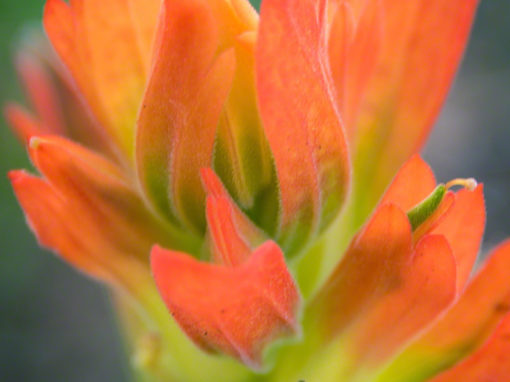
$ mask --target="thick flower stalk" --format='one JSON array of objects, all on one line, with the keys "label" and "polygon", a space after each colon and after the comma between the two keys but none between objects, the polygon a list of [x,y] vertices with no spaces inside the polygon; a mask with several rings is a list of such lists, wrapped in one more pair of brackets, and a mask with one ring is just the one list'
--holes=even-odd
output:
[{"label": "thick flower stalk", "polygon": [[461,57],[477,5],[475,0],[263,0],[259,15],[246,0],[46,0],[43,25],[54,52],[36,45],[20,50],[17,65],[32,111],[13,104],[6,107],[6,117],[26,147],[39,176],[18,169],[9,174],[15,193],[38,240],[74,266],[109,286],[131,343],[134,367],[141,379],[160,381],[450,381],[507,380],[510,373],[510,243],[501,244],[472,277],[485,223],[483,188],[472,179],[457,179],[438,185],[431,170],[418,154],[445,97]]}]

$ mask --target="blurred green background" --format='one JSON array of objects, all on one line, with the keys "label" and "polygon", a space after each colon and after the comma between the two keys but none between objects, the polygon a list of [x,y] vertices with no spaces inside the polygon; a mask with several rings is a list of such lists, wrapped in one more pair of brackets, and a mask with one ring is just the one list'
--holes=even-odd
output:
[{"label": "blurred green background", "polygon": [[[28,230],[5,175],[9,169],[30,167],[23,148],[17,142],[2,119],[0,123],[0,352],[0,382],[37,381],[128,381],[127,363],[113,313],[108,302],[108,296],[100,286],[84,277],[48,252],[40,250]],[[467,177],[472,176],[484,182],[488,209],[488,221],[484,244],[485,251],[510,234],[510,2],[506,0],[484,0],[481,4],[470,44],[457,80],[425,151],[425,155],[436,171],[439,179],[444,181],[458,176]],[[40,25],[43,0],[0,0],[0,105],[9,100],[23,101],[22,92],[18,85],[12,62],[15,39],[27,25]]]}]

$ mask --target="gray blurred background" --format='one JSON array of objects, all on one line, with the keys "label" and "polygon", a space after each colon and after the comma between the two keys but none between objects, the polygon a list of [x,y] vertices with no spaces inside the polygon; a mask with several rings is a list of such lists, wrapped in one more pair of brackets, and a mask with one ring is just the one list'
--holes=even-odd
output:
[{"label": "gray blurred background", "polygon": [[[0,381],[18,382],[129,381],[127,362],[122,343],[106,293],[100,286],[84,277],[49,253],[39,249],[28,230],[5,175],[9,169],[30,167],[25,153],[1,118],[0,128]],[[510,234],[510,94],[510,2],[506,0],[482,0],[472,37],[459,75],[425,151],[425,156],[435,170],[439,180],[445,181],[455,177],[474,177],[485,183],[488,221],[484,244],[485,251]],[[23,100],[12,65],[12,54],[15,38],[26,24],[40,24],[43,0],[0,0],[0,105],[9,100]]]}]

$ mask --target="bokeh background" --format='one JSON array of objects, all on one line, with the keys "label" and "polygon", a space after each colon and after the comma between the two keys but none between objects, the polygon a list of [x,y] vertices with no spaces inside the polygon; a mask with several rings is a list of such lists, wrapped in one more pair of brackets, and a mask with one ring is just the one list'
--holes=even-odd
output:
[{"label": "bokeh background", "polygon": [[[5,175],[10,168],[30,168],[24,150],[11,134],[4,120],[0,118],[0,382],[129,381],[128,364],[119,332],[105,290],[66,265],[51,254],[38,248],[33,237],[28,230]],[[482,0],[470,43],[459,74],[435,129],[425,150],[425,157],[433,166],[439,179],[445,181],[458,176],[467,177],[472,176],[485,183],[488,221],[483,248],[485,252],[510,233],[510,2],[506,0]],[[0,105],[9,100],[24,100],[11,63],[17,37],[27,26],[40,27],[43,0],[0,0]]]}]

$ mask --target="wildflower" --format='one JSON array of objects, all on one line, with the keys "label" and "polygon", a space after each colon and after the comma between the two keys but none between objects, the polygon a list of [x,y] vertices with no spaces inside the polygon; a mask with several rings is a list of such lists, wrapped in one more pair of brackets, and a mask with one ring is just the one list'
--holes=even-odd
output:
[{"label": "wildflower", "polygon": [[81,270],[110,286],[133,344],[135,367],[156,380],[201,381],[378,380],[448,380],[485,377],[501,380],[508,374],[509,287],[504,270],[510,258],[509,243],[501,245],[474,278],[470,278],[485,225],[483,187],[472,180],[457,180],[437,185],[431,169],[417,154],[444,99],[463,50],[476,7],[474,0],[397,2],[389,1],[263,0],[260,17],[246,0],[77,0],[47,0],[43,25],[59,58],[26,49],[19,57],[18,67],[33,107],[33,114],[13,104],[6,109],[7,118],[26,146],[40,176],[17,170],[9,173],[14,190],[38,241]]}]

